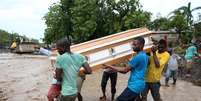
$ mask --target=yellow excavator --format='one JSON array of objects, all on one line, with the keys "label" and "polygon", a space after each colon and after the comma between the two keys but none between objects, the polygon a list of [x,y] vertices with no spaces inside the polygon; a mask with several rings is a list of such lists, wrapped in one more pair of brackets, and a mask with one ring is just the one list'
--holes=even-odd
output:
[{"label": "yellow excavator", "polygon": [[37,51],[36,48],[37,47],[39,47],[39,44],[32,42],[24,42],[18,43],[15,41],[11,44],[10,48],[11,52],[16,53],[32,53]]}]

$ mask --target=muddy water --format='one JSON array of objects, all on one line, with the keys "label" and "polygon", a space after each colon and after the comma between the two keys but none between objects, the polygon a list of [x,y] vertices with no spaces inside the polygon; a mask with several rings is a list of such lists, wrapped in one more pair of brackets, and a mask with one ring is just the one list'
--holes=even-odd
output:
[{"label": "muddy water", "polygon": [[50,63],[46,57],[38,57],[27,55],[18,55],[8,54],[7,56],[5,55],[0,55],[0,71],[1,69],[0,78],[0,88],[3,89],[3,95],[7,95],[3,97],[3,99],[7,99],[7,101],[46,101],[45,94],[47,91],[47,84],[49,84],[48,76],[49,78],[50,73],[48,69]]},{"label": "muddy water", "polygon": [[[26,55],[4,54],[0,54],[0,71],[1,69],[0,78],[0,101],[47,101],[46,96],[46,95],[50,82],[52,71],[50,67],[50,62],[47,57],[40,56]],[[190,83],[183,81],[178,81],[177,85],[176,86],[170,85],[170,87],[166,87],[162,86],[161,89],[161,95],[163,100],[166,101],[201,101],[201,87],[199,87],[195,86]],[[95,72],[91,75],[88,75],[86,80],[84,83],[82,90],[82,94],[84,97],[84,101],[99,101],[99,99],[98,99],[101,95],[100,83],[102,74],[102,70],[100,70]],[[117,90],[117,94],[115,95],[119,95],[127,85],[127,79],[129,75],[129,74],[123,75],[125,74],[119,74],[118,77]],[[107,96],[108,100],[109,101],[110,97],[110,82],[108,82],[107,92],[108,98]],[[153,101],[150,95],[148,97],[148,101]],[[163,80],[161,84],[164,84]]]}]

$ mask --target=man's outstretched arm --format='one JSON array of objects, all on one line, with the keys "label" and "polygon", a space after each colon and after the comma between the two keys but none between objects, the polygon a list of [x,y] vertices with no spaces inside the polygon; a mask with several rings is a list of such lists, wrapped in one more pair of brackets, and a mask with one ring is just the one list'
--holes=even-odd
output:
[{"label": "man's outstretched arm", "polygon": [[132,69],[128,66],[124,67],[119,67],[105,64],[102,65],[106,67],[104,68],[109,68],[121,73],[126,73],[130,71]]}]

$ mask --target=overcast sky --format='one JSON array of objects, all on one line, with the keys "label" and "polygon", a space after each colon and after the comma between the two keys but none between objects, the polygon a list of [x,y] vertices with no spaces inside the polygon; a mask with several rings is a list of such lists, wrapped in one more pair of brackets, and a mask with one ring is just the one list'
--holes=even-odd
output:
[{"label": "overcast sky", "polygon": [[[60,1],[58,0],[1,0],[0,3],[0,29],[6,30],[7,31],[11,33],[16,32],[22,35],[26,35],[28,37],[33,38],[40,39],[44,37],[44,31],[45,27],[46,27],[43,19],[42,18],[48,10],[48,8],[51,4]],[[192,8],[199,6],[201,6],[201,0],[140,0],[144,10],[149,11],[153,13],[153,18],[155,18],[159,13],[164,17],[168,15],[168,13],[181,6],[186,5],[190,2],[192,3]],[[200,12],[201,14],[201,10],[198,11],[193,14],[196,15]],[[197,18],[197,17],[198,16],[194,17]]]}]

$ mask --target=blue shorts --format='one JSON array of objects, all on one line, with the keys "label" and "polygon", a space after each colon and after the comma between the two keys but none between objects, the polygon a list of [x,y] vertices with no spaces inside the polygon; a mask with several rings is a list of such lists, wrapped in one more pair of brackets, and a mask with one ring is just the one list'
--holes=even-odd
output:
[{"label": "blue shorts", "polygon": [[174,77],[172,78],[177,79],[178,71],[179,70],[173,70],[167,69],[166,76],[166,78]]},{"label": "blue shorts", "polygon": [[117,101],[134,101],[138,96],[139,98],[139,94],[132,91],[127,87],[121,94],[117,99]]}]

